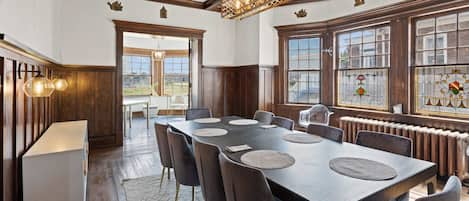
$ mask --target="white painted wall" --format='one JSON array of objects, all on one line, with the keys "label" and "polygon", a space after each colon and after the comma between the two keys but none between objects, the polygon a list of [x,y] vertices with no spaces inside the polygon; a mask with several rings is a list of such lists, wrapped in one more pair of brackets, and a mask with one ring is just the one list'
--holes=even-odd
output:
[{"label": "white painted wall", "polygon": [[141,0],[123,0],[124,10],[121,12],[115,12],[110,10],[105,1],[95,0],[62,0],[61,17],[62,30],[61,37],[62,63],[67,64],[96,65],[115,65],[115,29],[112,20],[114,19],[191,28],[201,29],[206,30],[204,37],[203,50],[203,65],[233,65],[235,62],[235,52],[233,47],[235,47],[235,21],[222,19],[219,13],[169,5],[165,5],[168,11],[168,19],[159,19],[159,10],[163,4]]},{"label": "white painted wall", "polygon": [[60,28],[60,23],[58,23],[59,15],[57,8],[61,6],[62,2],[61,0],[0,0],[0,33],[4,33],[35,51],[39,52],[45,56],[57,61],[61,60],[60,53],[58,35]]},{"label": "white painted wall", "polygon": [[189,48],[189,39],[187,38],[179,38],[175,39],[171,37],[172,38],[166,38],[160,39],[152,38],[130,37],[126,37],[124,33],[124,47],[141,48],[145,49],[162,50],[188,50]]},{"label": "white painted wall", "polygon": [[235,42],[236,40],[235,48],[236,52],[235,53],[235,64],[239,66],[246,65],[259,64],[259,15],[255,15],[244,19],[240,21],[238,19],[236,22],[236,37]]}]

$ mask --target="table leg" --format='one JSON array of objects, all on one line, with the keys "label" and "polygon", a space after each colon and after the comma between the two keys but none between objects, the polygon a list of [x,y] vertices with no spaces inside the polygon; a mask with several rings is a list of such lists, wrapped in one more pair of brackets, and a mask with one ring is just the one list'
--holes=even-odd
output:
[{"label": "table leg", "polygon": [[132,114],[132,107],[133,106],[129,105],[129,128],[132,128],[132,117],[133,119]]},{"label": "table leg", "polygon": [[149,107],[149,103],[147,103],[146,106],[147,106],[146,111],[147,113],[146,117],[147,115],[146,121],[147,119],[147,129],[149,129],[149,121],[150,115],[149,110],[150,112]]},{"label": "table leg", "polygon": [[127,107],[125,106],[123,106],[123,134],[125,138],[126,136],[126,128],[127,114],[127,110],[126,112]]}]

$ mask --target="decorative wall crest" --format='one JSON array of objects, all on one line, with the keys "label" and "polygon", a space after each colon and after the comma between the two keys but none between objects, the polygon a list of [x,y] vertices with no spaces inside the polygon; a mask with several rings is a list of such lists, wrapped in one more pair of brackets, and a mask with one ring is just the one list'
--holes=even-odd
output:
[{"label": "decorative wall crest", "polygon": [[165,7],[163,5],[162,8],[160,10],[160,18],[166,19],[167,17],[167,11]]},{"label": "decorative wall crest", "polygon": [[301,9],[298,11],[293,13],[295,14],[297,18],[302,18],[307,16],[307,13],[305,9]]},{"label": "decorative wall crest", "polygon": [[116,1],[111,2],[107,2],[107,3],[109,6],[111,10],[116,11],[122,11],[123,9],[123,7],[122,2],[120,2],[116,0]]}]

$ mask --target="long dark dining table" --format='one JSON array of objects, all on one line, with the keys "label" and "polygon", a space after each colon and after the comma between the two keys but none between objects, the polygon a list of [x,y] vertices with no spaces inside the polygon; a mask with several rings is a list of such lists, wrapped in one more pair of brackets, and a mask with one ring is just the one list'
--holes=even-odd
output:
[{"label": "long dark dining table", "polygon": [[[272,128],[260,128],[261,124],[242,126],[229,125],[228,121],[241,118],[236,116],[222,117],[222,122],[204,124],[191,121],[170,122],[169,126],[193,139],[219,146],[223,150],[227,146],[247,144],[255,150],[266,149],[288,153],[296,159],[295,164],[287,168],[270,170],[262,170],[267,178],[274,194],[282,200],[340,201],[368,200],[379,201],[388,200],[409,191],[413,187],[434,177],[437,172],[436,165],[433,163],[390,153],[349,143],[339,143],[325,139],[318,143],[312,144],[300,144],[283,141],[282,136],[292,131],[280,127]],[[338,157],[355,157],[364,158],[384,163],[394,168],[399,175],[392,180],[380,181],[370,181],[357,179],[338,174],[329,168],[329,161]],[[228,130],[228,135],[214,137],[200,137],[193,135],[194,130],[201,128],[222,128]],[[235,153],[224,152],[234,160],[240,162],[240,156],[247,151]]]}]

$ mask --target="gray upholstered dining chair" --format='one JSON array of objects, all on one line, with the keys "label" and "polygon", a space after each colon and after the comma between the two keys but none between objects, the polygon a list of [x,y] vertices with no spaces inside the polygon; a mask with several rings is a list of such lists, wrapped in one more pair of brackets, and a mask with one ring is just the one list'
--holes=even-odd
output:
[{"label": "gray upholstered dining chair", "polygon": [[326,125],[316,124],[309,124],[307,131],[307,133],[320,136],[327,139],[335,141],[341,143],[343,140],[343,131],[342,129]]},{"label": "gray upholstered dining chair", "polygon": [[272,120],[271,124],[274,125],[285,128],[289,130],[293,130],[294,128],[294,121],[290,119],[283,117],[278,116],[274,116],[272,119]]},{"label": "gray upholstered dining chair", "polygon": [[239,163],[235,162],[228,158],[225,154],[221,153],[219,156],[219,160],[220,164],[223,181],[225,189],[226,201],[275,201],[274,196],[273,196],[267,181],[264,175],[260,170],[249,167]]},{"label": "gray upholstered dining chair", "polygon": [[218,161],[218,156],[220,152],[219,148],[215,145],[207,144],[194,139],[193,142],[194,152],[197,168],[200,183],[202,191],[205,201],[226,201],[222,177],[221,174],[220,165]]},{"label": "gray upholstered dining chair", "polygon": [[310,108],[306,110],[300,111],[299,120],[299,125],[302,127],[307,128],[309,124],[314,124],[329,125],[330,116],[334,113],[330,112],[328,108],[324,105],[320,104],[315,104],[317,105],[314,105]]},{"label": "gray upholstered dining chair", "polygon": [[409,157],[413,156],[412,155],[412,139],[400,136],[377,132],[369,131],[359,131],[356,140],[356,144],[359,145],[384,151]]},{"label": "gray upholstered dining chair", "polygon": [[190,108],[186,110],[186,120],[192,120],[202,118],[211,118],[212,116],[210,109],[206,108]]},{"label": "gray upholstered dining chair", "polygon": [[254,115],[253,119],[258,121],[262,123],[271,124],[272,120],[272,119],[274,116],[275,115],[271,112],[259,110],[257,110]]},{"label": "gray upholstered dining chair", "polygon": [[429,196],[416,199],[416,201],[460,201],[461,191],[461,187],[462,189],[461,183],[458,177],[454,176],[451,176],[447,182],[442,192],[433,194],[434,195],[429,195]]},{"label": "gray upholstered dining chair", "polygon": [[155,131],[158,147],[160,158],[161,165],[163,166],[162,174],[160,180],[160,185],[161,187],[162,183],[165,173],[166,168],[168,171],[168,181],[170,178],[170,170],[173,166],[172,165],[171,156],[168,141],[167,132],[167,128],[168,128],[167,124],[157,123],[155,123]]},{"label": "gray upholstered dining chair", "polygon": [[192,187],[192,201],[194,201],[195,195],[195,191],[194,187],[200,185],[194,156],[192,150],[187,141],[186,137],[182,134],[172,130],[170,127],[167,131],[168,135],[168,139],[171,156],[173,166],[176,179],[176,195],[175,200],[178,200],[180,184]]},{"label": "gray upholstered dining chair", "polygon": [[[377,132],[369,131],[359,131],[356,140],[355,144],[359,145],[388,152],[405,156],[410,157],[412,156],[412,139],[400,136]],[[409,193],[407,192],[395,199],[397,201],[405,201],[409,200]]]}]

